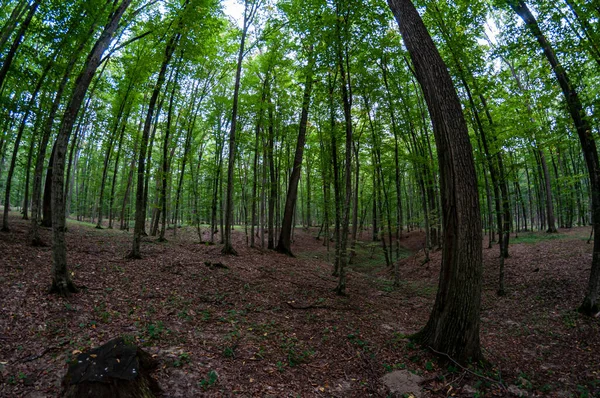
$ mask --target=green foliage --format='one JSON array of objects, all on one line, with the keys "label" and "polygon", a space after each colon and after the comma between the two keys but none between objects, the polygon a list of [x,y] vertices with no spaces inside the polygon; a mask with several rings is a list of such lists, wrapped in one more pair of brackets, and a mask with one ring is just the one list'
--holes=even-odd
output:
[{"label": "green foliage", "polygon": [[213,386],[217,383],[218,379],[218,375],[216,371],[212,370],[210,371],[209,371],[206,377],[202,379],[199,383],[199,386],[206,390],[207,389]]}]

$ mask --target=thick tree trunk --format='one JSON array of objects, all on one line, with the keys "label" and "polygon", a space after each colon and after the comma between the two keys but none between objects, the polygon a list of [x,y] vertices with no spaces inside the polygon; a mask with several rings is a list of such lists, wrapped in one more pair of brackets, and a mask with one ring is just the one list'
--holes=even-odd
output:
[{"label": "thick tree trunk", "polygon": [[[351,243],[351,248],[350,252],[349,263],[351,263],[353,258],[356,256],[356,248],[358,228],[359,197],[360,167],[359,151],[360,147],[359,142],[355,142],[353,146],[353,150],[355,161],[355,174],[354,178],[355,182],[354,184],[355,188],[353,196],[353,207],[352,212],[353,216],[352,220]],[[307,191],[310,192],[310,189]]]},{"label": "thick tree trunk", "polygon": [[[51,135],[53,126],[63,95],[74,65],[80,57],[80,53],[87,42],[87,39],[83,39],[76,50],[70,58],[58,87],[43,129],[42,137],[37,155],[34,176],[32,198],[32,215],[29,233],[29,240],[33,246],[43,246],[44,244],[39,235],[38,222],[42,197],[42,182],[44,162],[48,145]],[[44,217],[51,227],[51,222],[49,210],[51,206],[47,206],[48,212]],[[95,29],[95,22],[90,29],[90,37]],[[50,187],[48,180],[47,183],[48,187]],[[51,162],[48,167],[51,168]],[[44,197],[46,196],[46,192],[44,192]]]},{"label": "thick tree trunk", "polygon": [[109,45],[118,26],[122,16],[132,0],[123,0],[110,19],[88,56],[82,71],[76,81],[72,96],[65,110],[58,134],[55,155],[53,165],[54,171],[52,179],[52,200],[53,252],[52,285],[50,291],[63,295],[67,295],[78,290],[71,281],[67,267],[65,233],[66,225],[64,204],[64,188],[63,183],[66,151],[69,138],[85,95],[101,59],[102,55]]},{"label": "thick tree trunk", "polygon": [[301,173],[302,162],[308,124],[308,116],[311,98],[313,82],[313,71],[315,60],[312,47],[309,50],[309,59],[306,71],[306,76],[303,99],[299,130],[292,171],[290,178],[289,183],[281,229],[277,246],[275,250],[293,257],[291,249],[291,235],[294,224],[294,211],[297,197],[298,185]]},{"label": "thick tree trunk", "polygon": [[423,344],[448,355],[463,364],[470,360],[476,362],[482,358],[479,333],[482,274],[481,224],[477,182],[471,146],[460,103],[448,71],[411,0],[387,0],[397,21],[406,46],[413,62],[418,80],[423,90],[433,124],[440,170],[443,229],[442,263],[438,290],[433,310],[426,326],[415,337]]},{"label": "thick tree trunk", "polygon": [[[120,230],[129,230],[129,220],[126,216],[126,212],[127,206],[129,199],[133,178],[135,171],[135,158],[137,154],[138,141],[137,136],[133,138],[134,146],[130,163],[129,168],[129,172],[125,191],[121,208],[120,217]],[[137,135],[139,136],[139,134],[142,129],[142,118],[140,118]]]},{"label": "thick tree trunk", "polygon": [[339,173],[338,153],[336,131],[336,111],[334,105],[334,92],[337,75],[332,78],[330,74],[328,85],[330,120],[331,155],[331,162],[333,166],[334,198],[335,220],[334,230],[335,246],[335,254],[333,276],[339,276],[340,254],[340,235],[341,213],[340,205],[341,201],[341,189]]}]

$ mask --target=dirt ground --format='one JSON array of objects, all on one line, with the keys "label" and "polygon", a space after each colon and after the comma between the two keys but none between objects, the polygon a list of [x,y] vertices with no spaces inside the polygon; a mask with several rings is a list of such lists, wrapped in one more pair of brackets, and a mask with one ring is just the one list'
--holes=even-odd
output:
[{"label": "dirt ground", "polygon": [[[586,243],[590,228],[562,229],[559,234],[527,233],[512,241],[506,265],[507,297],[497,298],[498,248],[484,249],[485,277],[482,310],[481,340],[488,365],[463,368],[406,339],[426,323],[435,295],[441,252],[433,252],[429,263],[422,265],[424,233],[417,231],[404,236],[400,253],[401,287],[393,288],[391,272],[385,267],[380,246],[369,242],[370,233],[363,232],[348,277],[348,296],[335,296],[336,279],[332,277],[333,242],[329,253],[321,240],[314,239],[319,229],[295,229],[294,258],[246,247],[243,229],[237,226],[234,238],[239,257],[221,256],[220,245],[200,244],[192,228],[167,231],[167,243],[158,243],[154,237],[145,238],[142,245],[143,260],[125,261],[131,242],[131,233],[115,230],[95,230],[91,224],[70,222],[67,234],[69,267],[81,292],[67,299],[46,294],[50,281],[51,247],[33,248],[26,244],[27,223],[14,214],[11,218],[12,233],[0,233],[0,397],[42,397],[58,395],[68,364],[77,354],[125,334],[158,359],[160,366],[154,374],[167,397],[344,397],[389,396],[380,378],[392,370],[407,370],[422,377],[421,397],[526,396],[575,397],[600,397],[600,319],[583,317],[574,311],[582,299],[591,264],[591,245]],[[50,230],[42,230],[43,240],[51,242]]]}]

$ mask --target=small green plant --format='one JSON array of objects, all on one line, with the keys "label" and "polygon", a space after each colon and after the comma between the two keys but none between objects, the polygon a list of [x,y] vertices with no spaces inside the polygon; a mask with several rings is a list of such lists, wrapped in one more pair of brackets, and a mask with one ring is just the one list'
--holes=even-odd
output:
[{"label": "small green plant", "polygon": [[367,344],[367,342],[361,339],[360,338],[360,333],[357,331],[348,334],[347,337],[352,343],[360,347],[365,347]]},{"label": "small green plant", "polygon": [[406,365],[403,363],[390,364],[386,364],[384,363],[383,365],[384,369],[386,372],[390,372],[396,370],[401,370],[406,369]]},{"label": "small green plant", "polygon": [[427,361],[425,365],[425,367],[428,371],[432,371],[433,369],[433,363],[431,361]]},{"label": "small green plant", "polygon": [[162,321],[159,321],[155,324],[151,323],[147,325],[147,326],[146,330],[149,338],[152,339],[158,339],[165,331],[164,325]]},{"label": "small green plant", "polygon": [[226,358],[234,358],[235,356],[235,347],[230,346],[226,346],[223,350],[223,356]]},{"label": "small green plant", "polygon": [[215,384],[218,380],[218,375],[216,371],[212,370],[207,374],[207,377],[201,380],[199,384],[202,388],[207,389]]},{"label": "small green plant", "polygon": [[529,379],[529,376],[525,373],[521,372],[518,377],[518,380],[521,387],[527,389],[532,389],[533,387],[533,385]]},{"label": "small green plant", "polygon": [[190,362],[190,354],[185,352],[180,354],[173,364],[174,367],[180,367],[184,365],[185,364]]},{"label": "small green plant", "polygon": [[577,386],[578,398],[589,398],[593,397],[593,396],[587,387],[588,386],[578,385]]},{"label": "small green plant", "polygon": [[545,393],[547,393],[551,391],[552,389],[552,385],[548,384],[545,384],[541,387],[541,391]]},{"label": "small green plant", "polygon": [[569,328],[575,328],[577,325],[576,320],[577,322],[577,317],[575,313],[571,312],[564,314],[562,318],[563,322],[564,325]]},{"label": "small green plant", "polygon": [[183,310],[178,313],[178,318],[184,321],[188,321],[191,320],[191,316],[186,312],[188,311]]},{"label": "small green plant", "polygon": [[283,348],[286,354],[288,366],[292,367],[304,363],[308,363],[314,354],[313,350],[303,347],[295,337],[284,338],[280,348]]},{"label": "small green plant", "polygon": [[111,318],[111,316],[110,312],[104,311],[100,313],[100,316],[103,323],[109,323]]},{"label": "small green plant", "polygon": [[280,361],[279,360],[276,364],[277,368],[279,372],[283,372],[285,367],[285,363],[284,363]]}]

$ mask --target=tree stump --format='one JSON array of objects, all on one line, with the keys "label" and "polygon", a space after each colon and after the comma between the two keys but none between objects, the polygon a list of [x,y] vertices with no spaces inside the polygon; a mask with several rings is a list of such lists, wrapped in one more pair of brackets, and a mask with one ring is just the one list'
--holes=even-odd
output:
[{"label": "tree stump", "polygon": [[157,363],[148,353],[137,347],[126,343],[123,338],[117,338],[99,347],[78,355],[76,359],[69,367],[68,371],[63,380],[63,397],[68,398],[84,397],[93,398],[154,398],[160,394],[160,389],[157,383],[150,375],[150,371],[157,367]]}]

